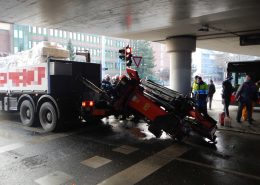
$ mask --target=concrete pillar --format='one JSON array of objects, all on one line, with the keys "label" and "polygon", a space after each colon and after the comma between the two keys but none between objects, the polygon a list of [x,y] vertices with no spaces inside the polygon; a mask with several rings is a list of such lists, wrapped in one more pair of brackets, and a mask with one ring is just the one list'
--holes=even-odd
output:
[{"label": "concrete pillar", "polygon": [[167,52],[170,53],[170,88],[179,92],[185,95],[189,93],[190,92],[191,84],[191,72],[192,52],[196,50],[196,38],[193,36],[179,36],[175,37],[167,38],[166,42],[167,48]]}]

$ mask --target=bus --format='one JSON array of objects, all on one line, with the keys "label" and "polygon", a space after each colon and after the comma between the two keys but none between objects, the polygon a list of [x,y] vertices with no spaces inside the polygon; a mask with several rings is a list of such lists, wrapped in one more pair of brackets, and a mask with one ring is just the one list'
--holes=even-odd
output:
[{"label": "bus", "polygon": [[[231,100],[231,104],[236,105],[235,93],[240,85],[243,83],[245,78],[246,74],[251,74],[254,82],[259,82],[260,78],[260,60],[257,60],[253,61],[246,61],[228,62],[227,65],[227,71],[228,75],[232,75],[233,78],[232,83],[232,84],[234,88],[234,92],[232,95]],[[260,96],[259,87],[258,89],[258,102],[256,106],[260,106]]]}]

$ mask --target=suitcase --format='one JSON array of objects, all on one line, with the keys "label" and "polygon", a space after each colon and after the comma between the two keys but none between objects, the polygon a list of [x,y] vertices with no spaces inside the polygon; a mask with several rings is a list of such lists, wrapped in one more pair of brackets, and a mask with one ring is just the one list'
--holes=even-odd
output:
[{"label": "suitcase", "polygon": [[224,126],[224,124],[225,112],[223,112],[219,114],[219,122],[221,126]]},{"label": "suitcase", "polygon": [[231,127],[231,118],[229,117],[225,117],[224,120],[224,126],[229,127]]}]

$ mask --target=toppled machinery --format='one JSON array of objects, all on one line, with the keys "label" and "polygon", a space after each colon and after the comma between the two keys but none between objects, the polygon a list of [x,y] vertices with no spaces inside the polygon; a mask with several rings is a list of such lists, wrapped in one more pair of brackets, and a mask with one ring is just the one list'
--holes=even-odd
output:
[{"label": "toppled machinery", "polygon": [[194,131],[201,136],[208,139],[212,142],[215,142],[216,137],[215,135],[217,122],[209,116],[202,113],[196,108],[196,104],[192,98],[183,96],[181,93],[174,91],[148,80],[141,80],[138,75],[137,71],[130,68],[127,68],[128,77],[123,76],[115,88],[108,92],[105,91],[96,86],[83,76],[79,77],[82,83],[99,94],[99,99],[93,107],[93,103],[85,103],[83,107],[84,117],[87,120],[93,117],[101,117],[112,115],[122,115],[126,117],[133,114],[136,119],[145,119],[149,125],[148,130],[159,138],[163,131],[170,135],[173,139],[180,140],[185,136],[189,135],[190,131]]}]

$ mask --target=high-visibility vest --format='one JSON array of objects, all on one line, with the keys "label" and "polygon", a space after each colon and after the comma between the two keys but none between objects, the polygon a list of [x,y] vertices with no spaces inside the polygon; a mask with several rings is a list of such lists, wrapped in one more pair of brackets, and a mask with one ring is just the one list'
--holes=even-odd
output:
[{"label": "high-visibility vest", "polygon": [[201,84],[197,83],[194,83],[193,86],[193,92],[195,95],[198,94],[202,95],[203,94],[207,95],[208,93],[208,85],[204,82],[200,83]]}]

